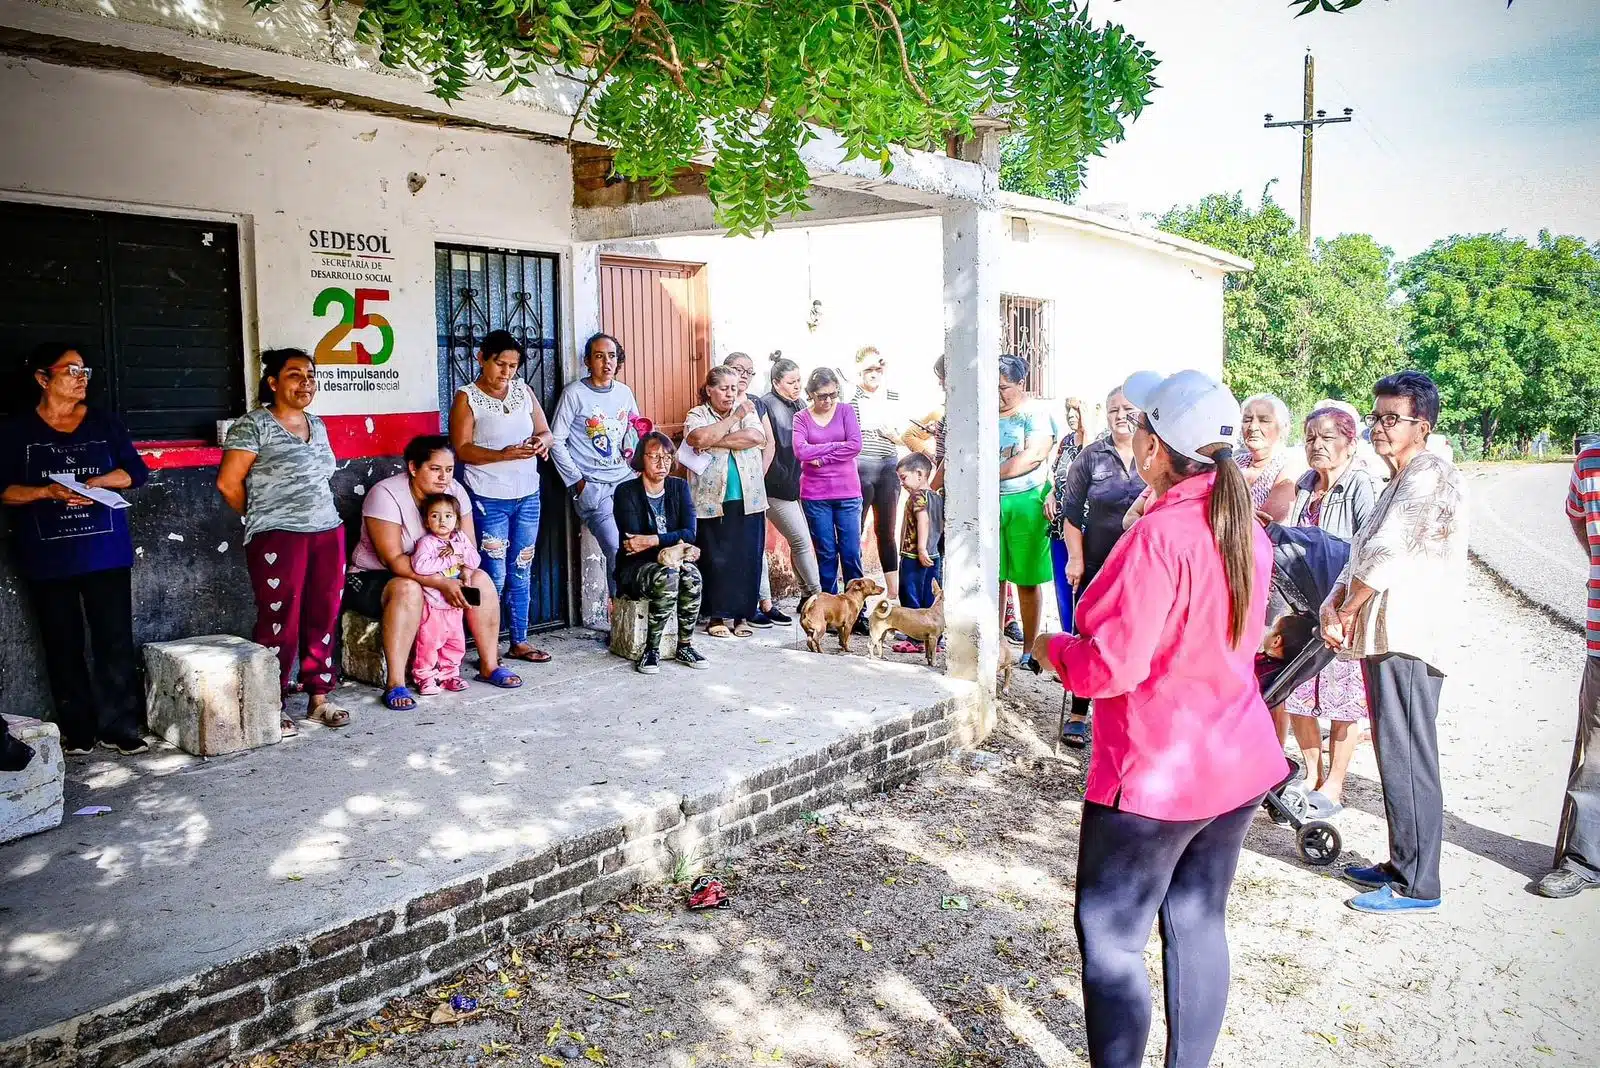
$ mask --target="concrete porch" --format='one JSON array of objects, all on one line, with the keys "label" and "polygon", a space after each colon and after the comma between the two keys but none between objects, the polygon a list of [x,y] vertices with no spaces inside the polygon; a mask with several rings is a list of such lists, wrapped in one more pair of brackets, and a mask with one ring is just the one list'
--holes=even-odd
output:
[{"label": "concrete porch", "polygon": [[[527,932],[656,877],[683,855],[708,856],[827,805],[890,783],[988,731],[980,687],[913,665],[807,653],[782,631],[743,641],[700,640],[714,669],[696,673],[667,663],[659,676],[642,677],[579,630],[547,637],[553,664],[520,666],[528,685],[514,693],[475,686],[465,695],[426,699],[416,712],[390,713],[362,686],[340,690],[355,722],[344,732],[311,728],[278,746],[205,761],[171,750],[137,758],[94,757],[71,764],[64,825],[0,849],[0,1066],[208,1064],[371,1009],[489,952],[502,936]],[[72,816],[89,805],[109,806],[108,815]]]}]

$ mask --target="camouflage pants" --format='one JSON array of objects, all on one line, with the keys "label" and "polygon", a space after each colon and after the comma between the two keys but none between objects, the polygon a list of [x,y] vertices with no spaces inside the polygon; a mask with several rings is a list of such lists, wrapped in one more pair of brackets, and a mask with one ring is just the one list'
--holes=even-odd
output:
[{"label": "camouflage pants", "polygon": [[666,624],[676,607],[679,640],[680,644],[691,640],[699,617],[703,586],[702,575],[693,563],[684,563],[676,570],[651,561],[640,568],[632,580],[633,589],[626,591],[627,595],[648,601],[646,649],[658,648]]}]

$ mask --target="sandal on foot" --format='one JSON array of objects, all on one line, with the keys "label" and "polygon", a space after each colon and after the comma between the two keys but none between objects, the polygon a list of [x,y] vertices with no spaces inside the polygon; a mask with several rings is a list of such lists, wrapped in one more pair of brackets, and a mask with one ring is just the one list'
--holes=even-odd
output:
[{"label": "sandal on foot", "polygon": [[420,696],[436,696],[442,692],[440,684],[437,681],[429,680],[418,684],[416,692]]},{"label": "sandal on foot", "polygon": [[286,715],[283,715],[280,721],[280,733],[281,737],[295,737],[299,735],[299,730],[293,719]]},{"label": "sandal on foot", "polygon": [[728,638],[732,636],[732,632],[728,626],[723,622],[719,620],[710,624],[707,629],[707,634],[713,637],[722,638]]},{"label": "sandal on foot", "polygon": [[412,710],[417,706],[416,697],[408,687],[402,684],[385,691],[381,698],[383,703],[390,711],[407,711]]},{"label": "sandal on foot", "polygon": [[744,620],[737,620],[732,630],[733,636],[743,638],[753,636],[754,630],[748,622]]},{"label": "sandal on foot", "polygon": [[331,702],[325,701],[309,711],[307,718],[326,727],[334,729],[342,728],[348,725],[350,721],[349,713]]},{"label": "sandal on foot", "polygon": [[522,686],[523,680],[509,669],[504,666],[500,665],[487,675],[478,673],[477,680],[503,689],[514,689]]},{"label": "sandal on foot", "polygon": [[505,654],[506,658],[534,663],[550,663],[551,657],[549,653],[530,645],[520,652],[514,647]]},{"label": "sandal on foot", "polygon": [[469,684],[463,679],[457,676],[442,681],[441,685],[443,690],[454,693],[464,692],[469,688]]}]

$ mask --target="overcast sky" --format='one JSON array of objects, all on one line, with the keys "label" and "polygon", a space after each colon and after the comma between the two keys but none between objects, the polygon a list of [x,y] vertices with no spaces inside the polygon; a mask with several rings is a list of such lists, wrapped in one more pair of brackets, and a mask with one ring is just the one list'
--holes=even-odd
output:
[{"label": "overcast sky", "polygon": [[1317,106],[1335,115],[1353,106],[1356,122],[1320,128],[1316,140],[1313,233],[1368,232],[1406,256],[1451,233],[1506,231],[1532,238],[1542,226],[1600,241],[1600,0],[1517,0],[1508,11],[1503,0],[1367,0],[1349,13],[1296,18],[1281,0],[1094,0],[1093,16],[1122,22],[1162,60],[1156,76],[1162,86],[1125,141],[1092,163],[1082,204],[1124,203],[1143,213],[1193,201],[1210,192],[1242,190],[1253,204],[1267,181],[1278,178],[1272,194],[1293,216],[1298,214],[1300,140],[1295,129],[1262,129],[1263,117],[1299,118],[1304,56],[1309,46],[1316,57]]}]

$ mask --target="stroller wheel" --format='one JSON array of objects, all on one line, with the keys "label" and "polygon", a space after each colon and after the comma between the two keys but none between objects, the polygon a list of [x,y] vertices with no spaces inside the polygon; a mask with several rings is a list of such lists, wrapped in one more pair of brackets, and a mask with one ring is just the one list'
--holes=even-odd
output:
[{"label": "stroller wheel", "polygon": [[1327,866],[1336,861],[1342,851],[1342,840],[1336,827],[1329,823],[1319,820],[1306,823],[1301,829],[1298,836],[1298,849],[1301,856],[1307,863],[1316,866]]}]

